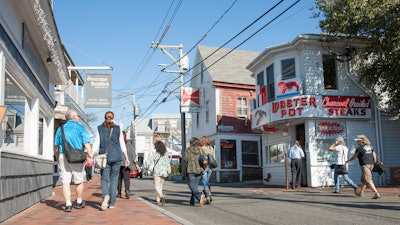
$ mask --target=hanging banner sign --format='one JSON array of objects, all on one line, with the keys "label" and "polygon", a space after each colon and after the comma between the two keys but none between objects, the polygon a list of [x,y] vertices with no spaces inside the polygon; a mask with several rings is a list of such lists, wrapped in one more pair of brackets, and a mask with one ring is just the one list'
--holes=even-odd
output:
[{"label": "hanging banner sign", "polygon": [[84,89],[84,93],[85,107],[88,108],[112,108],[112,92],[111,74],[86,74],[85,77]]}]

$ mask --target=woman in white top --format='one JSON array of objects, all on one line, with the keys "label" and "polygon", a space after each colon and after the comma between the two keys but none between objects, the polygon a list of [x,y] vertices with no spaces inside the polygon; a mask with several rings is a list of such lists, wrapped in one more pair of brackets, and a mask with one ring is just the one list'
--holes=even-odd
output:
[{"label": "woman in white top", "polygon": [[346,160],[347,162],[348,149],[345,145],[345,141],[342,137],[338,137],[337,139],[336,137],[335,143],[330,146],[329,151],[332,151],[336,153],[336,163],[334,169],[334,175],[335,191],[332,193],[339,194],[340,192],[340,184],[339,175],[342,175],[347,183],[353,187],[355,196],[356,195],[358,195],[357,188],[358,186],[349,178],[348,174],[338,174],[338,167],[343,166],[347,167]]}]

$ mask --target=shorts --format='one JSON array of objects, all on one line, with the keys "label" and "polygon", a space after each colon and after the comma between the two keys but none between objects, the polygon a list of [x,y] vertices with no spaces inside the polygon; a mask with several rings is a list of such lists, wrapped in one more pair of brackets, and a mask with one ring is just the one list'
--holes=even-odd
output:
[{"label": "shorts", "polygon": [[361,183],[364,184],[370,184],[368,183],[372,182],[372,171],[371,173],[373,166],[374,165],[361,165],[361,169],[362,173],[361,178]]},{"label": "shorts", "polygon": [[78,184],[83,183],[86,175],[84,168],[84,164],[82,163],[70,163],[65,159],[64,154],[60,154],[59,157],[59,162],[58,166],[60,177],[61,183],[64,184],[69,184],[73,182],[74,184]]}]

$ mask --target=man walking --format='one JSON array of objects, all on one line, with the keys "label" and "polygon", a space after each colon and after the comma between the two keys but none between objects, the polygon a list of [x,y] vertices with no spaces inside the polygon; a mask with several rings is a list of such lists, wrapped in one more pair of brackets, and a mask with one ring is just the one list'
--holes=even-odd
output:
[{"label": "man walking", "polygon": [[301,146],[299,141],[297,139],[295,142],[295,145],[290,148],[288,152],[288,158],[292,159],[291,160],[291,166],[292,182],[291,180],[292,189],[299,188],[300,186],[301,178],[302,158],[304,157],[304,153],[302,148],[299,146]]},{"label": "man walking", "polygon": [[[58,166],[60,175],[60,179],[62,183],[63,187],[63,194],[66,201],[65,212],[71,212],[72,207],[71,196],[71,192],[70,185],[72,181],[76,184],[76,188],[77,198],[76,203],[74,207],[80,209],[85,207],[85,202],[82,200],[84,188],[84,181],[85,177],[84,164],[82,163],[69,163],[64,155],[63,143],[62,140],[61,127],[57,129],[55,138],[54,151],[57,160],[59,161]],[[87,159],[86,159],[88,163],[93,163],[93,153],[91,148],[89,135],[85,127],[79,123],[79,117],[76,111],[69,109],[66,114],[67,122],[63,126],[64,133],[65,139],[72,147],[76,149],[81,149],[83,145],[87,153]]]}]

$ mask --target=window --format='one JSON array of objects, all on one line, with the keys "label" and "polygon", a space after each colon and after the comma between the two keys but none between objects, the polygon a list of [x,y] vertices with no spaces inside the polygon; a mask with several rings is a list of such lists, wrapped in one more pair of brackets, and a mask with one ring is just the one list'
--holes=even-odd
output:
[{"label": "window", "polygon": [[282,76],[282,80],[291,79],[289,78],[294,78],[296,77],[295,70],[295,60],[294,58],[290,58],[290,59],[281,60]]},{"label": "window", "polygon": [[220,146],[221,152],[221,169],[235,169],[237,168],[236,155],[236,141],[234,140],[221,140]]},{"label": "window", "polygon": [[330,162],[335,160],[332,156],[336,155],[334,154],[328,150],[331,145],[335,142],[335,139],[318,139],[316,140],[317,146],[317,161],[320,162],[328,161]]},{"label": "window", "polygon": [[257,75],[257,82],[256,80],[257,84],[257,85],[262,86],[264,86],[265,85],[264,80],[264,71],[263,71],[258,74]]},{"label": "window", "polygon": [[24,139],[24,133],[26,105],[27,100],[25,95],[16,83],[6,74],[5,81],[6,83],[5,88],[5,93],[4,100],[7,107],[5,117],[2,124],[3,136],[3,149],[8,150],[19,151],[23,151]]},{"label": "window", "polygon": [[267,80],[267,96],[268,102],[271,102],[275,100],[275,93],[274,76],[274,71],[273,64],[266,68]]},{"label": "window", "polygon": [[238,97],[237,105],[237,109],[238,117],[247,117],[248,113],[248,107],[247,98],[245,97]]},{"label": "window", "polygon": [[324,85],[325,89],[337,90],[338,89],[337,84],[337,80],[336,61],[335,56],[331,55],[324,54],[322,57],[323,57],[323,65],[324,81]]},{"label": "window", "polygon": [[256,141],[242,141],[242,163],[245,165],[252,165],[256,166],[259,165],[258,150],[258,142]]},{"label": "window", "polygon": [[206,123],[210,122],[209,121],[209,101],[208,99],[205,103],[206,118]]},{"label": "window", "polygon": [[284,157],[285,153],[287,152],[289,147],[289,143],[282,143],[278,144],[270,145],[268,148],[268,163],[277,163],[284,162],[285,158]]}]

